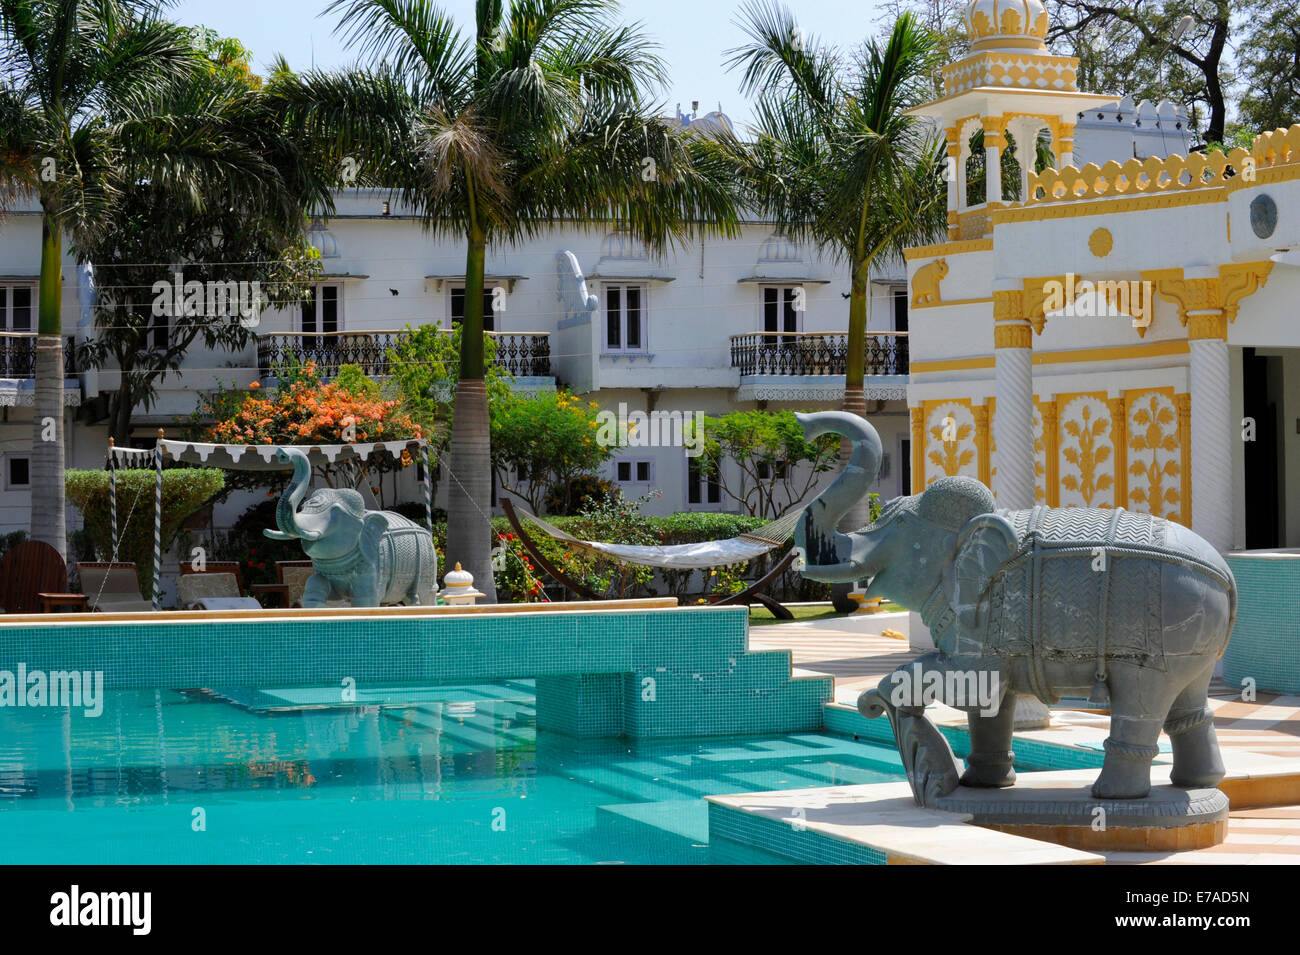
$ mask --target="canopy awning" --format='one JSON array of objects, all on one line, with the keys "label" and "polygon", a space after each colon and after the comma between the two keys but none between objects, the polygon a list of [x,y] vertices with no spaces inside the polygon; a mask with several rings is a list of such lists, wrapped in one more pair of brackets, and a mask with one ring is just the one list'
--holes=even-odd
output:
[{"label": "canopy awning", "polygon": [[[180,462],[230,470],[289,470],[293,464],[279,460],[277,453],[281,447],[294,447],[306,452],[312,466],[323,466],[364,460],[381,451],[398,457],[404,449],[422,449],[427,441],[421,437],[377,442],[317,446],[264,444],[254,445],[205,443],[163,439],[160,443],[164,459]],[[153,449],[112,448],[114,453],[125,456],[153,453]]]}]

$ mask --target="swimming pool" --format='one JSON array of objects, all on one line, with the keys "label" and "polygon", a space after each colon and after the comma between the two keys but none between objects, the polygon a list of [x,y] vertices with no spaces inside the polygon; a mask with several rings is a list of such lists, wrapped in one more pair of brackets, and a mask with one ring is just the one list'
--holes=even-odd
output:
[{"label": "swimming pool", "polygon": [[224,697],[164,690],[108,692],[100,717],[57,708],[0,709],[0,861],[7,863],[636,863],[713,864],[786,861],[731,845],[709,845],[704,795],[903,779],[900,757],[890,748],[820,733],[704,739],[580,741],[538,728],[531,680],[485,686],[375,689],[357,697],[358,706],[330,706],[339,690],[223,691]]}]

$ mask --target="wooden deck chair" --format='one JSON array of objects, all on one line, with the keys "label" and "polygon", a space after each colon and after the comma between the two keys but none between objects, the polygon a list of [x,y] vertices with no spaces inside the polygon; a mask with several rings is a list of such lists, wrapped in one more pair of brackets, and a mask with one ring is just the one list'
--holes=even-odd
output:
[{"label": "wooden deck chair", "polygon": [[40,592],[59,593],[67,591],[68,581],[66,564],[56,548],[45,542],[28,540],[8,551],[0,561],[0,604],[6,613],[42,613]]},{"label": "wooden deck chair", "polygon": [[255,599],[241,595],[236,576],[231,573],[190,573],[180,575],[178,582],[178,605],[181,610],[200,609],[206,610],[263,609]]},{"label": "wooden deck chair", "polygon": [[236,582],[237,596],[244,595],[245,589],[241,565],[236,561],[207,561],[200,570],[190,561],[181,561],[180,566],[180,572],[182,576],[194,574],[233,574]]},{"label": "wooden deck chair", "polygon": [[142,598],[135,564],[131,562],[80,562],[75,565],[91,611],[118,612],[151,611],[153,607],[152,601]]}]

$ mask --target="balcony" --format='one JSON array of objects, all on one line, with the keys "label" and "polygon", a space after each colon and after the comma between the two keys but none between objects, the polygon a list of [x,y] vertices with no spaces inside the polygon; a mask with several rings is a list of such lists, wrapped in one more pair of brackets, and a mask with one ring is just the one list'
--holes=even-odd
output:
[{"label": "balcony", "polygon": [[[37,332],[0,332],[0,379],[29,379],[35,377]],[[64,355],[65,377],[76,375],[75,339],[71,336],[64,336]]]},{"label": "balcony", "polygon": [[[274,367],[294,361],[303,364],[310,361],[315,363],[322,378],[327,380],[336,376],[342,365],[357,365],[367,376],[375,378],[388,376],[390,369],[389,352],[406,333],[402,331],[347,331],[316,334],[282,333],[259,335],[257,341],[259,378],[269,378]],[[551,377],[549,337],[548,333],[507,333],[487,332],[497,345],[495,363],[517,378]]]},{"label": "balcony", "polygon": [[[741,382],[737,400],[835,400],[843,396],[848,353],[849,335],[844,332],[821,332],[799,333],[760,332],[731,336],[731,365],[739,371]],[[865,335],[866,397],[887,400],[905,397],[909,369],[907,332],[875,332]]]},{"label": "balcony", "polygon": [[[37,332],[0,332],[0,407],[33,406],[35,401],[35,385]],[[74,336],[64,336],[64,358],[63,405],[76,406],[81,403],[81,386],[78,377]]]}]

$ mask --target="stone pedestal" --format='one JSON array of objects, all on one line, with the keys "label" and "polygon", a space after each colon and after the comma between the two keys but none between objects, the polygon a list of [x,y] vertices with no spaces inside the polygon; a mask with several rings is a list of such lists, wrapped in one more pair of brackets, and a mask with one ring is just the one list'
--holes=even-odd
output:
[{"label": "stone pedestal", "polygon": [[1015,787],[1006,789],[976,789],[961,787],[936,801],[935,810],[970,814],[975,825],[1084,850],[1148,851],[1197,849],[1218,845],[1227,837],[1228,799],[1219,789],[1183,789],[1167,785],[1155,786],[1145,799],[1097,799],[1091,795],[1090,785],[1076,786]]}]

